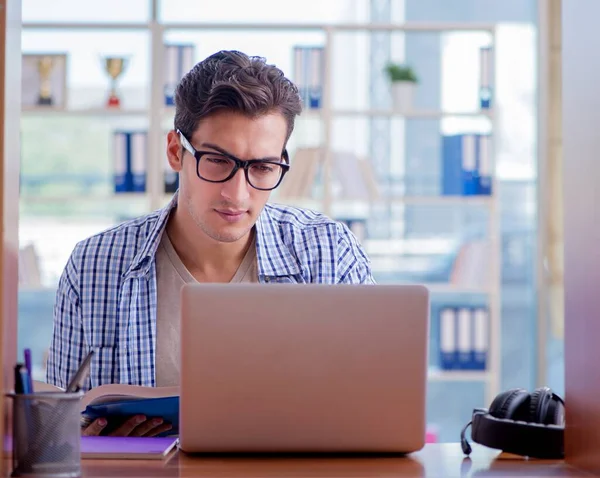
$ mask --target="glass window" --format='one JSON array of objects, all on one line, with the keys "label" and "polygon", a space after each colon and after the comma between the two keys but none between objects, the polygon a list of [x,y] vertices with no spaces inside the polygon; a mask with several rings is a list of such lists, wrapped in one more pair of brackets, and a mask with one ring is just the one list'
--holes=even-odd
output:
[{"label": "glass window", "polygon": [[[445,112],[470,112],[480,108],[479,57],[481,48],[490,45],[489,32],[418,32],[369,35],[364,32],[335,32],[330,50],[333,112],[331,123],[333,217],[351,226],[372,258],[375,278],[381,283],[422,282],[432,286],[430,361],[433,370],[428,391],[428,422],[438,441],[456,441],[473,408],[489,406],[485,375],[442,370],[439,313],[445,307],[486,307],[491,298],[482,280],[487,271],[483,240],[491,231],[487,198],[466,201],[444,195],[444,135],[469,132],[494,135],[499,183],[501,267],[501,388],[530,387],[535,383],[535,352],[536,136],[536,26],[530,15],[534,2],[487,2],[484,9],[477,0],[457,0],[450,9],[447,0],[408,0],[390,3],[361,0],[308,1],[284,8],[274,0],[205,2],[160,0],[158,18],[165,24],[164,43],[194,45],[193,63],[221,49],[235,49],[265,57],[298,83],[293,53],[296,46],[325,47],[326,35],[321,29],[243,29],[243,24],[368,22],[371,17],[383,22],[491,22],[498,25],[494,48],[497,79],[492,95],[492,114],[446,116]],[[149,210],[148,196],[114,194],[113,134],[120,129],[148,128],[149,84],[152,63],[149,30],[53,30],[29,28],[22,33],[24,53],[65,52],[68,56],[66,75],[68,112],[25,111],[22,118],[21,237],[23,263],[33,263],[26,276],[36,285],[20,287],[19,348],[31,339],[40,372],[51,329],[54,295],[58,278],[76,241]],[[301,117],[288,146],[292,169],[272,199],[323,210],[323,176],[317,153],[327,135],[321,113],[307,109]],[[150,16],[150,0],[106,1],[100,11],[86,9],[80,1],[56,0],[51,8],[39,0],[24,1],[24,21],[99,22],[147,22]],[[420,79],[414,98],[415,117],[406,118],[392,113],[393,95],[383,69],[386,59],[410,63]],[[99,115],[73,111],[104,108],[110,82],[102,57],[127,57],[126,68],[117,83],[127,114]],[[239,24],[240,29],[194,28],[193,22]],[[164,129],[172,127],[172,108],[161,118]],[[23,332],[36,326],[34,337]]]},{"label": "glass window", "polygon": [[91,23],[110,22],[114,23],[137,22],[145,22],[149,20],[151,0],[103,0],[102,4],[92,5],[88,2],[79,0],[23,0],[22,5],[22,17],[24,22],[40,23],[57,22],[76,22],[80,23],[87,22]]},{"label": "glass window", "polygon": [[368,11],[368,2],[359,2],[358,7],[354,1],[340,0],[305,0],[300,3],[284,4],[271,0],[257,0],[250,2],[243,0],[226,0],[219,2],[212,2],[192,3],[188,0],[160,0],[159,15],[161,22],[172,23],[202,22],[213,23],[321,23],[340,22],[354,20],[360,17],[364,20]]}]

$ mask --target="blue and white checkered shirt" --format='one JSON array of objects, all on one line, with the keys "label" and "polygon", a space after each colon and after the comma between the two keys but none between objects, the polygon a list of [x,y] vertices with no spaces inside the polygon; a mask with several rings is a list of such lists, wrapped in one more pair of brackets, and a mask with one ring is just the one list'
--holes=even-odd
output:
[{"label": "blue and white checkered shirt", "polygon": [[[75,247],[60,278],[54,311],[54,327],[47,365],[47,381],[64,389],[89,350],[95,351],[86,389],[109,383],[124,383],[155,387],[155,366],[157,291],[155,255],[170,212],[177,200],[176,194],[168,206],[146,216],[129,221],[79,242]],[[259,282],[340,284],[345,283],[374,283],[368,258],[354,236],[346,226],[319,213],[286,206],[266,204],[256,224],[256,241]]]}]

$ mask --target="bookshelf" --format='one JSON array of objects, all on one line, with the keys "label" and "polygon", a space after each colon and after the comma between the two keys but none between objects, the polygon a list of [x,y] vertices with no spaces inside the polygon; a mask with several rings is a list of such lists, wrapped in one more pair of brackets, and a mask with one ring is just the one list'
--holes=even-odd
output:
[{"label": "bookshelf", "polygon": [[[322,196],[318,198],[275,198],[274,201],[315,208],[335,217],[335,209],[343,206],[344,201],[336,199],[332,190],[332,156],[333,152],[332,141],[334,122],[339,119],[368,118],[415,120],[438,120],[446,118],[483,118],[489,122],[493,137],[496,119],[493,108],[469,111],[414,110],[406,112],[390,109],[352,108],[338,108],[333,102],[331,93],[336,35],[343,33],[369,34],[375,32],[406,33],[410,32],[436,33],[458,31],[490,33],[494,45],[496,27],[492,24],[462,23],[414,23],[392,24],[350,23],[336,24],[314,23],[162,23],[157,17],[157,0],[152,2],[150,22],[116,23],[91,23],[69,22],[23,23],[23,30],[104,31],[143,31],[149,35],[150,60],[148,108],[114,109],[97,108],[65,109],[27,108],[22,111],[23,117],[46,117],[50,120],[57,117],[136,118],[147,122],[148,146],[146,192],[140,193],[98,194],[78,195],[76,201],[121,203],[136,199],[146,201],[148,211],[162,207],[170,197],[163,191],[164,151],[164,129],[173,117],[174,109],[165,105],[162,79],[164,67],[163,46],[166,34],[175,31],[190,31],[197,32],[218,31],[281,32],[290,30],[322,33],[325,56],[323,102],[319,110],[304,110],[300,120],[318,120],[321,129],[322,171]],[[467,196],[454,195],[391,195],[378,200],[379,203],[409,206],[453,207],[457,206],[485,208],[489,218],[487,226],[490,254],[488,267],[490,280],[488,284],[464,286],[452,283],[426,283],[432,294],[469,294],[486,296],[489,314],[489,346],[486,370],[431,370],[429,376],[432,381],[482,381],[485,385],[487,404],[500,392],[501,369],[500,338],[501,333],[500,286],[501,244],[496,180],[492,173],[492,194]],[[59,194],[52,196],[21,196],[21,204],[67,203],[74,200],[73,196]],[[377,254],[378,241],[366,238],[364,244],[369,253]],[[371,204],[363,200],[363,204],[367,210]]]}]

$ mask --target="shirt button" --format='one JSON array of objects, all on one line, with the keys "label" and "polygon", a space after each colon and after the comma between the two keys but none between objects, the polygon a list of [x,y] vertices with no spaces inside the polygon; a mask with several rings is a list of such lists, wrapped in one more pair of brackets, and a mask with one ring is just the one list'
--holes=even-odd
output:
[{"label": "shirt button", "polygon": [[269,276],[265,276],[265,279],[264,279],[266,283],[269,283],[271,278]]}]

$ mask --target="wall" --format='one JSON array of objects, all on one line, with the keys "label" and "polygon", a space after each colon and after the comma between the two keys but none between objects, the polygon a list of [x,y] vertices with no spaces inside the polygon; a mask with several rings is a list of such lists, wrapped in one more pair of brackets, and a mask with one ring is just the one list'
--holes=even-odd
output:
[{"label": "wall", "polygon": [[562,120],[564,165],[563,170],[564,202],[565,282],[565,369],[566,427],[565,442],[567,459],[572,465],[600,473],[600,402],[597,398],[600,394],[600,348],[598,344],[600,336],[600,295],[597,288],[600,283],[600,214],[598,193],[600,181],[600,169],[598,165],[600,110],[600,57],[593,51],[598,43],[598,19],[600,15],[600,3],[596,0],[569,0],[562,3]]},{"label": "wall", "polygon": [[[0,247],[0,319],[0,371],[0,389],[3,393],[0,397],[0,430],[4,431],[9,423],[6,412],[8,403],[3,401],[3,394],[13,387],[11,372],[16,356],[17,297],[18,277],[18,207],[19,163],[20,67],[21,60],[20,35],[21,0],[0,0],[0,113],[0,184],[1,188],[0,199],[0,217],[2,228]],[[1,462],[4,455],[0,452],[0,475],[7,465]]]}]

